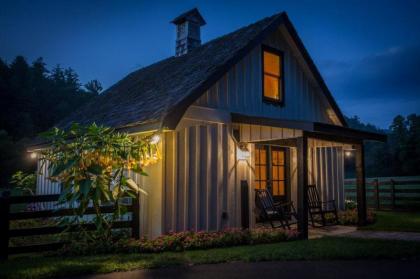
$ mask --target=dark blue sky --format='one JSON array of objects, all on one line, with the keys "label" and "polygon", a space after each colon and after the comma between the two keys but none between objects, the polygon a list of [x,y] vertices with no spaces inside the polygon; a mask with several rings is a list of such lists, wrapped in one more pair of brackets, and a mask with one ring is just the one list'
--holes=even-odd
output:
[{"label": "dark blue sky", "polygon": [[269,1],[139,1],[57,1],[6,1],[0,0],[0,57],[10,63],[16,55],[23,55],[31,62],[41,55],[49,68],[59,63],[63,67],[72,67],[78,72],[83,83],[92,79],[99,79],[106,88],[133,70],[145,66],[174,54],[175,35],[174,26],[168,22],[179,14],[193,7],[198,7],[208,24],[202,28],[202,38],[204,42],[283,10],[287,12],[345,115],[359,115],[363,121],[370,122],[381,127],[387,127],[396,114],[420,113],[420,1],[287,1],[283,0]]}]

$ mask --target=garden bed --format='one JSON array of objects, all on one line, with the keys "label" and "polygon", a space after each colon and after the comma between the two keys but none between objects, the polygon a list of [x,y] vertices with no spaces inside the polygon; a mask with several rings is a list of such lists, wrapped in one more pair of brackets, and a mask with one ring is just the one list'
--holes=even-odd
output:
[{"label": "garden bed", "polygon": [[223,231],[211,232],[197,232],[189,231],[166,234],[151,240],[145,239],[138,240],[122,238],[113,242],[101,243],[89,241],[89,239],[84,239],[77,241],[73,241],[53,254],[55,255],[88,255],[104,253],[155,253],[172,251],[177,252],[191,250],[216,248],[227,247],[242,245],[251,245],[272,243],[295,240],[299,237],[296,230],[289,230],[266,228],[259,228],[250,230],[236,229],[227,229]]}]

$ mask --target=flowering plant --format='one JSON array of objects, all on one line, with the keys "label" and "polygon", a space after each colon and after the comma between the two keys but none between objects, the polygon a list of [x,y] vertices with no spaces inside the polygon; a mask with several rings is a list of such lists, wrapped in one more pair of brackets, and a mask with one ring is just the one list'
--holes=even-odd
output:
[{"label": "flowering plant", "polygon": [[158,237],[154,239],[150,239],[143,238],[139,240],[122,238],[114,242],[110,241],[105,244],[98,242],[94,243],[82,242],[72,242],[57,252],[61,255],[80,255],[117,252],[124,253],[153,253],[169,251],[180,252],[180,251],[226,247],[241,245],[250,245],[288,241],[298,239],[298,232],[295,230],[288,230],[268,228],[259,228],[257,229],[226,229],[222,231],[206,232],[202,231],[196,232],[191,231],[173,232]]},{"label": "flowering plant", "polygon": [[298,235],[297,230],[289,230],[266,228],[261,228],[249,230],[237,229],[231,228],[233,229],[226,229],[222,231],[208,232],[201,231],[197,232],[190,231],[174,232],[161,236],[151,240],[143,239],[136,241],[132,240],[129,245],[131,250],[135,250],[139,252],[153,252],[174,251],[178,251],[224,247],[243,245],[248,245],[277,242],[297,239]]}]

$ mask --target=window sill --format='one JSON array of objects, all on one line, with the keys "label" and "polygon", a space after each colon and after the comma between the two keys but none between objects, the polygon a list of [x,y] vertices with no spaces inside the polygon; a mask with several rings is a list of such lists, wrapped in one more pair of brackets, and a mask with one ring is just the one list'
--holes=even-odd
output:
[{"label": "window sill", "polygon": [[272,105],[277,106],[283,107],[284,106],[284,102],[282,100],[278,100],[266,97],[263,97],[263,101],[264,103]]}]

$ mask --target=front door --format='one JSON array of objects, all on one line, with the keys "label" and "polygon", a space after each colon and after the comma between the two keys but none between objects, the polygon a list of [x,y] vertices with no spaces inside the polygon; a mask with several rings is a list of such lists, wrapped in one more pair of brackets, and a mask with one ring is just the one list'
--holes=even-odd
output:
[{"label": "front door", "polygon": [[268,189],[272,195],[274,200],[282,202],[288,201],[287,195],[288,197],[287,165],[287,154],[286,149],[278,146],[266,145],[255,145],[255,189]]}]

